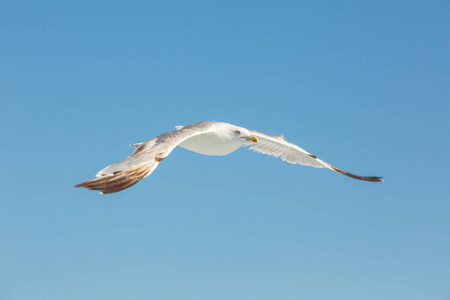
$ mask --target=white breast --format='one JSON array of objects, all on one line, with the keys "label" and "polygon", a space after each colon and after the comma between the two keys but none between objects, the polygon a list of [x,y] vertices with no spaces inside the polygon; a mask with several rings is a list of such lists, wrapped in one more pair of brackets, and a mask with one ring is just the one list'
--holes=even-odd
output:
[{"label": "white breast", "polygon": [[181,147],[191,151],[205,155],[216,156],[221,156],[229,154],[233,152],[243,146],[245,142],[243,139],[224,139],[219,137],[213,133],[208,133],[190,138],[179,145]]}]

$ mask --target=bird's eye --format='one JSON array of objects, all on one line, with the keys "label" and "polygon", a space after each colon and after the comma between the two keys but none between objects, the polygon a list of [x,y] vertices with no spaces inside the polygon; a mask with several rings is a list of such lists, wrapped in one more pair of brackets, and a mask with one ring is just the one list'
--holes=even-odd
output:
[{"label": "bird's eye", "polygon": [[238,130],[234,132],[237,134],[240,134],[240,131]]}]

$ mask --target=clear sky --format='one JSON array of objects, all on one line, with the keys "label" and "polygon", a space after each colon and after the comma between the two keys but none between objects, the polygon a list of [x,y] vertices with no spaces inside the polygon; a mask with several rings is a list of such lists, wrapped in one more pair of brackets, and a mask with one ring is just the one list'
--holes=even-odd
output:
[{"label": "clear sky", "polygon": [[[12,300],[145,299],[396,299],[450,299],[450,209],[449,158],[450,134],[450,6],[449,1],[240,1],[4,1],[0,2],[0,124],[2,165],[0,175],[0,299]],[[180,125],[209,120],[224,121],[273,135],[284,134],[287,139],[337,167],[356,174],[385,176],[386,183],[364,183],[327,170],[288,164],[279,160],[243,149],[224,157],[204,156],[178,148],[149,177],[126,191],[106,196],[72,186],[90,178],[107,165],[124,159],[133,149],[127,145],[144,141]]]}]

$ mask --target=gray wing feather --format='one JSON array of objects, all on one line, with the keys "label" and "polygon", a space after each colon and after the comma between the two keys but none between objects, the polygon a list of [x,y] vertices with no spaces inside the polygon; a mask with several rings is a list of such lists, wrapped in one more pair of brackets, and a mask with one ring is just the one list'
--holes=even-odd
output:
[{"label": "gray wing feather", "polygon": [[270,155],[275,157],[279,157],[284,161],[294,164],[298,164],[320,168],[327,168],[352,178],[366,181],[379,182],[383,181],[382,177],[372,176],[365,176],[355,175],[342,170],[335,167],[330,164],[323,161],[312,154],[294,144],[286,141],[283,135],[277,136],[270,136],[254,130],[249,131],[258,138],[258,143],[251,143],[250,149],[256,152]]},{"label": "gray wing feather", "polygon": [[97,179],[92,179],[77,185],[74,187],[84,187],[91,190],[98,190],[103,194],[116,192],[132,186],[142,179],[150,175],[155,170],[159,163],[164,159],[182,142],[194,136],[200,135],[211,131],[211,128],[214,122],[202,122],[189,125],[174,131],[168,132],[160,135],[143,143],[135,144],[136,148],[132,154],[123,161],[110,165],[100,171],[96,174]]},{"label": "gray wing feather", "polygon": [[277,136],[270,136],[260,132],[252,130],[249,131],[258,138],[258,142],[251,144],[250,149],[254,151],[259,153],[266,154],[276,157],[280,157],[282,160],[292,164],[298,164],[320,168],[329,168],[329,165],[310,153],[294,144],[290,143],[285,140],[283,135]]}]

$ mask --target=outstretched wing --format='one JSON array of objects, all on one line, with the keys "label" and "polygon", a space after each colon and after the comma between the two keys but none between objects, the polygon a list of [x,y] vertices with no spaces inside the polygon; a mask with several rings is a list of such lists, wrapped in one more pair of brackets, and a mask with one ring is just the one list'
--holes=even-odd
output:
[{"label": "outstretched wing", "polygon": [[383,181],[382,177],[368,176],[361,176],[352,174],[339,169],[323,161],[312,154],[294,144],[286,141],[283,135],[277,136],[270,136],[260,132],[252,130],[250,130],[251,134],[258,138],[258,143],[251,143],[250,149],[256,152],[270,155],[276,157],[280,157],[282,160],[292,164],[298,164],[320,168],[327,168],[350,177],[361,180],[377,182]]},{"label": "outstretched wing", "polygon": [[89,180],[74,186],[77,187],[84,187],[90,190],[99,190],[100,194],[104,194],[117,192],[127,188],[135,184],[152,173],[161,161],[167,157],[178,145],[189,138],[211,132],[212,122],[203,122],[192,124],[171,132],[165,133],[143,143],[133,144],[136,148],[134,152],[127,158],[123,161],[110,165],[98,172],[95,179]]}]

